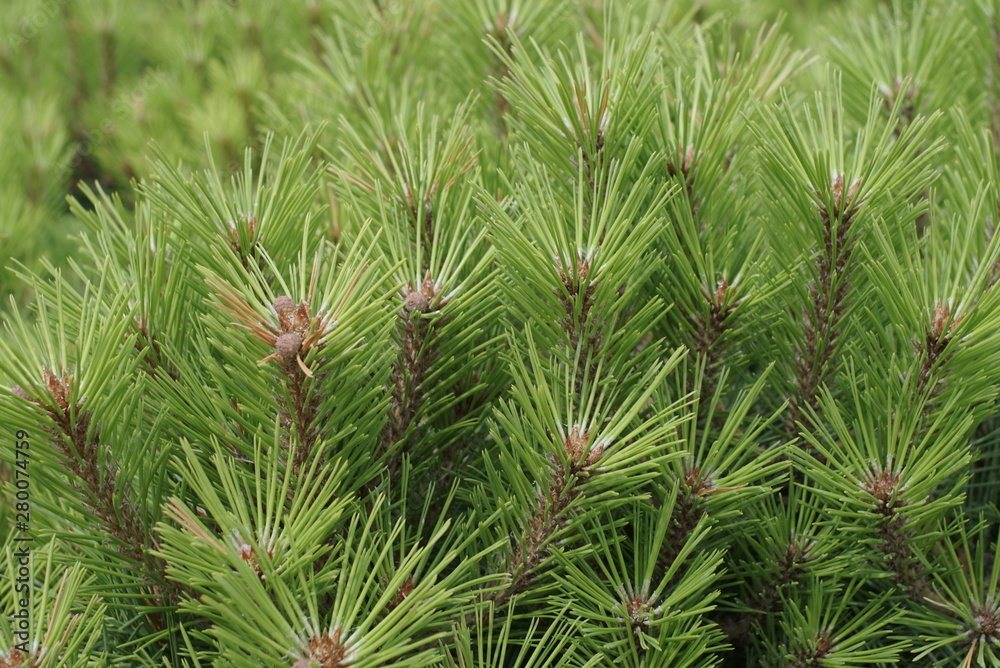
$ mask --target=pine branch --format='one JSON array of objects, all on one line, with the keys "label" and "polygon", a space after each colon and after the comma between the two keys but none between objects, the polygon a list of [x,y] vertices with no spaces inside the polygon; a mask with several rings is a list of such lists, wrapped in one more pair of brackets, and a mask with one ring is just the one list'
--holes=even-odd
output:
[{"label": "pine branch", "polygon": [[537,571],[548,557],[553,537],[567,526],[569,512],[581,494],[580,485],[594,475],[591,469],[604,453],[600,443],[590,444],[590,432],[581,434],[578,426],[574,426],[564,442],[566,461],[553,461],[550,467],[550,478],[539,491],[533,513],[526,523],[525,532],[507,557],[503,571],[510,574],[510,579],[502,589],[491,592],[487,599],[497,608],[502,608],[514,597],[520,594],[529,586]]},{"label": "pine branch", "polygon": [[[803,313],[802,327],[804,343],[795,353],[796,393],[790,397],[785,429],[790,433],[796,430],[804,410],[815,410],[818,389],[821,383],[832,373],[832,353],[836,346],[850,285],[851,260],[858,233],[851,228],[864,197],[857,198],[861,180],[856,179],[845,193],[844,174],[837,173],[827,193],[814,192],[814,196],[822,228],[822,247],[816,250],[815,283],[809,285],[811,303]],[[832,208],[826,203],[832,200]]]},{"label": "pine branch", "polygon": [[[35,397],[18,385],[11,389],[14,394],[30,402],[47,415],[55,427],[47,429],[63,465],[72,476],[71,484],[88,509],[98,520],[108,535],[112,537],[123,560],[140,568],[147,592],[146,604],[151,607],[174,606],[186,591],[185,586],[167,579],[165,562],[151,554],[159,545],[147,531],[140,503],[128,482],[118,480],[116,463],[102,463],[102,453],[107,446],[101,443],[99,426],[92,423],[92,417],[83,402],[77,399],[76,378],[67,371],[58,376],[48,369],[43,369],[42,376],[49,395],[45,400]],[[154,630],[161,631],[165,628],[162,613],[151,610],[144,613]]]},{"label": "pine branch", "polygon": [[[382,432],[382,447],[388,455],[388,477],[392,480],[398,479],[399,469],[400,446],[408,434],[426,399],[425,377],[435,358],[435,349],[429,344],[431,321],[423,316],[434,311],[439,311],[449,302],[448,298],[440,294],[440,286],[436,286],[428,271],[418,290],[411,283],[407,287],[403,306],[399,312],[400,353],[394,365],[391,381],[391,394],[389,418]],[[444,324],[439,318],[434,324],[439,327]]]}]

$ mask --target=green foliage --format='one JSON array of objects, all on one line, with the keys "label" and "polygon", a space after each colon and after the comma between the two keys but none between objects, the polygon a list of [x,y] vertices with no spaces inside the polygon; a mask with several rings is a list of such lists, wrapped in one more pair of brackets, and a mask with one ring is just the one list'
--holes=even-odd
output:
[{"label": "green foliage", "polygon": [[0,668],[61,665],[520,668],[624,666],[1000,666],[1000,542],[1000,234],[1000,4],[803,2],[786,18],[783,3],[548,0],[221,2],[124,3],[8,2],[1,11],[0,259],[8,268],[0,352],[0,504],[0,609]]}]

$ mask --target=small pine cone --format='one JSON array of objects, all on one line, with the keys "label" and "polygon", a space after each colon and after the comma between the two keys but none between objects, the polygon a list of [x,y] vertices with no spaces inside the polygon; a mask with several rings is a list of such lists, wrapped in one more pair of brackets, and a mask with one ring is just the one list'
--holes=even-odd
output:
[{"label": "small pine cone", "polygon": [[286,332],[292,329],[292,320],[296,304],[291,298],[285,295],[281,295],[276,298],[272,305],[278,317],[278,320],[281,330]]},{"label": "small pine cone", "polygon": [[294,360],[301,350],[302,344],[302,338],[295,332],[283,334],[276,339],[275,344],[275,349],[278,355],[288,362]]},{"label": "small pine cone", "polygon": [[421,313],[426,313],[429,309],[430,303],[428,297],[420,291],[411,291],[406,297],[403,308],[407,312],[417,311]]},{"label": "small pine cone", "polygon": [[295,307],[295,302],[289,297],[285,295],[277,296],[273,303],[273,307],[276,313],[280,316],[281,314],[289,311]]}]

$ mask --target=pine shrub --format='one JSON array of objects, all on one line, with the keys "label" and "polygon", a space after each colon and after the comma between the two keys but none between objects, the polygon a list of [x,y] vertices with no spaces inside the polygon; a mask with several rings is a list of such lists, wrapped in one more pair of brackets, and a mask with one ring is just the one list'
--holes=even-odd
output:
[{"label": "pine shrub", "polygon": [[[11,112],[0,118],[3,257],[15,260],[0,347],[0,565],[0,667],[205,666],[517,668],[628,666],[1000,666],[1000,406],[1000,59],[1000,2],[803,3],[786,19],[773,3],[558,0],[311,0],[305,3],[186,1],[169,4],[11,2],[0,66]],[[41,259],[41,247],[75,229],[70,250]]]}]

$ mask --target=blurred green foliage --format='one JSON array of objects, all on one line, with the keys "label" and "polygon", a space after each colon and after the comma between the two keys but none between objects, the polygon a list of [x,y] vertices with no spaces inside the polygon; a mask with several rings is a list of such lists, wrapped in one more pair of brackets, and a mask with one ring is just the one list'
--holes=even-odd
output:
[{"label": "blurred green foliage", "polygon": [[[340,114],[364,122],[369,108],[380,109],[417,95],[436,110],[449,108],[473,89],[490,98],[484,83],[493,57],[480,39],[469,39],[469,32],[482,28],[473,2],[387,3],[384,12],[375,11],[380,3],[345,3],[340,0],[169,0],[161,3],[120,0],[9,0],[0,6],[0,262],[0,292],[24,304],[28,290],[6,269],[15,261],[36,270],[44,259],[60,267],[74,244],[68,238],[77,231],[65,198],[79,196],[81,182],[119,193],[128,204],[132,199],[130,181],[148,176],[151,139],[172,159],[192,168],[205,166],[204,136],[209,139],[218,167],[231,174],[241,165],[243,148],[258,145],[264,129],[294,130],[301,122],[334,119]],[[728,14],[736,34],[788,15],[785,29],[799,45],[826,47],[819,41],[829,17],[872,8],[873,2],[707,0],[693,3],[648,2],[647,16],[713,21]],[[567,39],[578,21],[599,25],[610,2],[579,0],[570,21],[544,16],[535,38]],[[461,69],[440,67],[442,57],[462,65]],[[523,13],[530,14],[532,3],[524,3]]]}]

